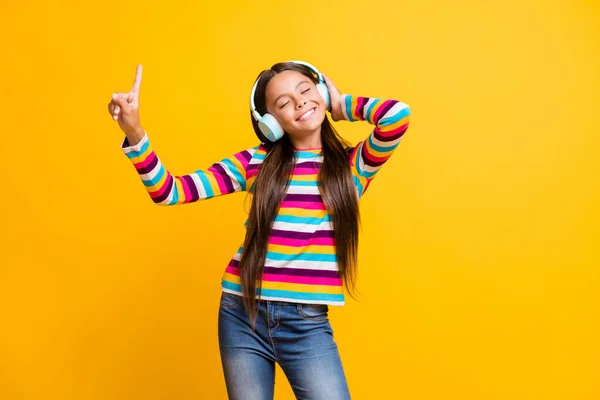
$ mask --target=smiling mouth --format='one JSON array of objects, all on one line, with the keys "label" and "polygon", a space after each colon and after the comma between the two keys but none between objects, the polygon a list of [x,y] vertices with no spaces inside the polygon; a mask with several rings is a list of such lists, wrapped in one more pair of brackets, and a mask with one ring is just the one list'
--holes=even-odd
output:
[{"label": "smiling mouth", "polygon": [[305,113],[299,118],[298,117],[297,121],[304,121],[311,118],[316,112],[316,107],[313,108]]}]

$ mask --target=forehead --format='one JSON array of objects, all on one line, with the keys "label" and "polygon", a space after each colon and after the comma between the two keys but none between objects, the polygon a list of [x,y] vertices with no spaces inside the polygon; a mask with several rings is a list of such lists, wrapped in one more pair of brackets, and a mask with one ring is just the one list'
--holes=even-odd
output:
[{"label": "forehead", "polygon": [[266,89],[266,95],[267,99],[274,98],[282,94],[289,92],[293,92],[296,86],[299,82],[306,81],[310,82],[311,80],[307,77],[299,72],[291,70],[286,70],[279,73],[272,78],[268,83]]}]

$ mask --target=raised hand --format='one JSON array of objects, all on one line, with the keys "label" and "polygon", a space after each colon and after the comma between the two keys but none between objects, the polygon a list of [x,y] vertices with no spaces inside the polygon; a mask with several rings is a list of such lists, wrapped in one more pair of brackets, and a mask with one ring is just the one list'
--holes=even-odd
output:
[{"label": "raised hand", "polygon": [[140,89],[142,78],[142,65],[138,63],[135,78],[132,88],[128,93],[122,92],[113,93],[111,102],[108,105],[108,110],[111,115],[118,123],[120,127],[127,135],[131,144],[132,139],[136,138],[135,143],[143,137],[144,133],[140,123],[139,112]]},{"label": "raised hand", "polygon": [[335,86],[329,77],[324,74],[322,74],[328,89],[330,97],[332,108],[330,113],[333,120],[337,121],[345,119],[342,111],[341,98],[341,94],[339,90]]}]

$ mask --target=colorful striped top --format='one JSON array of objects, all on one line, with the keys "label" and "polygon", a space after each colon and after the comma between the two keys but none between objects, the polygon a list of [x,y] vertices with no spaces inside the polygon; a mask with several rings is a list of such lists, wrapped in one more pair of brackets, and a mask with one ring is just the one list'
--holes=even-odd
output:
[{"label": "colorful striped top", "polygon": [[[331,222],[322,200],[317,183],[318,172],[323,159],[320,148],[295,150],[296,158],[288,190],[275,220],[267,248],[261,295],[261,299],[316,304],[344,305],[344,291],[337,264],[334,239]],[[146,134],[138,144],[130,147],[126,137],[120,147],[134,165],[151,199],[158,205],[173,205],[189,203],[235,192],[245,191],[252,186],[268,149],[260,145],[239,152],[214,164],[208,168],[187,175],[175,176],[167,170],[153,150]],[[349,121],[366,121],[375,126],[368,137],[356,145],[348,154],[354,183],[360,200],[376,174],[394,151],[408,127],[410,116],[409,106],[398,101],[355,96],[344,94],[342,100],[344,118]],[[225,269],[221,284],[222,291],[242,295],[238,266],[243,249],[241,245]]]}]

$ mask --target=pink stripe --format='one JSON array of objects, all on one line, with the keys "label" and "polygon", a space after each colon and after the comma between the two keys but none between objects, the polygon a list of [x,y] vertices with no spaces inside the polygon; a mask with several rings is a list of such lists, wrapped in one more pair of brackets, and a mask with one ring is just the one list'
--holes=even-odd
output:
[{"label": "pink stripe", "polygon": [[387,104],[388,104],[394,100],[387,100],[385,101],[379,105],[374,115],[373,120],[376,124],[379,122],[381,116],[382,110],[384,110]]},{"label": "pink stripe", "polygon": [[[337,286],[341,286],[342,282],[341,278],[312,277],[301,276],[285,275],[263,273],[263,282],[281,282],[301,284],[316,285]],[[240,271],[236,268],[231,266],[227,266],[226,271],[228,273],[235,276],[240,276]]]},{"label": "pink stripe", "polygon": [[382,157],[378,157],[373,154],[368,150],[372,150],[367,143],[365,143],[366,148],[365,146],[366,159],[367,157],[369,161],[376,163],[385,162],[391,155],[392,154],[387,154]]},{"label": "pink stripe", "polygon": [[297,167],[299,168],[294,168],[292,172],[293,175],[313,175],[318,173],[318,169],[316,168],[307,168]]},{"label": "pink stripe", "polygon": [[[240,162],[243,167],[245,168],[248,162],[244,157],[241,152],[235,154],[236,159]],[[235,168],[239,170],[238,166],[234,166],[237,167]],[[240,170],[239,172],[241,172]]]},{"label": "pink stripe", "polygon": [[[168,172],[164,175],[166,175],[166,179],[164,180],[163,184],[160,188],[155,191],[151,192],[151,197],[154,198],[161,196],[164,192],[169,191],[170,191],[171,187],[172,186],[168,185],[169,181],[168,176],[169,178],[169,174]],[[171,183],[172,185],[172,180]]]},{"label": "pink stripe", "polygon": [[220,174],[214,167],[207,168],[215,178],[219,188],[219,193],[223,193],[227,192],[227,187],[223,178]]},{"label": "pink stripe", "polygon": [[315,285],[341,286],[341,278],[335,278],[313,277],[299,276],[287,275],[269,274],[265,273],[263,276],[263,282],[267,281],[270,282],[282,282],[302,284]]},{"label": "pink stripe", "polygon": [[305,202],[283,201],[281,205],[281,208],[301,208],[315,210],[324,210],[326,209],[324,204],[322,203],[315,202],[311,203]]},{"label": "pink stripe", "polygon": [[270,237],[269,244],[280,245],[292,247],[302,247],[310,245],[327,246],[334,246],[334,238],[312,238],[307,240],[301,239],[282,238],[276,237]]},{"label": "pink stripe", "polygon": [[395,129],[388,131],[382,130],[387,127],[382,127],[378,129],[378,133],[382,136],[392,136],[402,131],[407,129],[408,123],[408,122],[400,126]]},{"label": "pink stripe", "polygon": [[174,178],[177,179],[178,179],[181,183],[184,190],[185,198],[184,197],[184,202],[188,201],[192,198],[192,194],[188,184],[184,179],[178,178]]},{"label": "pink stripe", "polygon": [[239,269],[229,265],[226,268],[226,272],[232,275],[239,276],[240,276],[240,272]]},{"label": "pink stripe", "polygon": [[[135,169],[140,169],[144,168],[153,161],[156,156],[153,150],[142,162],[134,163],[134,166],[137,168]],[[156,166],[160,166],[158,162]]]}]

